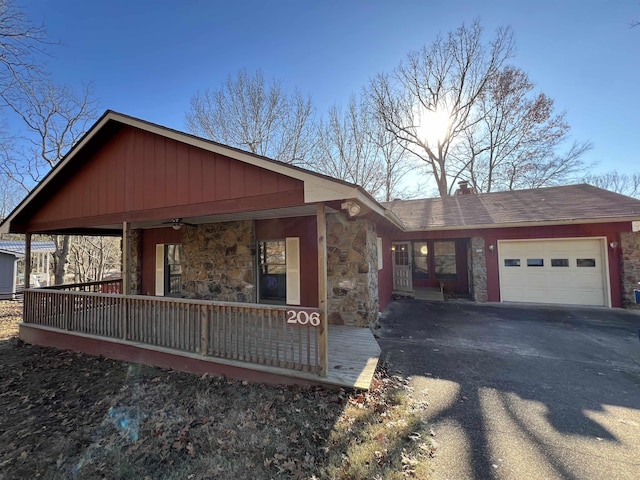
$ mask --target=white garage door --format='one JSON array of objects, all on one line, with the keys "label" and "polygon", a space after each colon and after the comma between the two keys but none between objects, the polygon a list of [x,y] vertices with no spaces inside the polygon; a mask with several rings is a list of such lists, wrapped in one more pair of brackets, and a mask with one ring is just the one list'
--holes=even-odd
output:
[{"label": "white garage door", "polygon": [[606,277],[608,273],[603,254],[605,249],[603,239],[582,239],[541,240],[529,241],[498,241],[498,247],[501,297],[502,301],[560,304],[594,305],[606,306],[610,305]]}]

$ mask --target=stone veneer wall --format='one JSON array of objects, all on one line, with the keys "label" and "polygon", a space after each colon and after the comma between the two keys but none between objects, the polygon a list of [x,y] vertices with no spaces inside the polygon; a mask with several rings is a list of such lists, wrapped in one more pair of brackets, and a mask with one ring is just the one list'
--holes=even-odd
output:
[{"label": "stone veneer wall", "polygon": [[475,301],[482,302],[488,301],[487,286],[486,255],[485,252],[485,242],[483,237],[471,237],[471,261],[472,279],[473,297]]},{"label": "stone veneer wall", "polygon": [[379,307],[378,296],[377,248],[375,224],[367,220],[346,220],[342,214],[328,214],[327,219],[327,270],[328,320],[329,324],[360,326],[368,326],[377,320]]},{"label": "stone veneer wall", "polygon": [[182,266],[183,296],[187,298],[239,302],[256,303],[254,261],[250,248],[254,246],[254,230],[252,221],[236,221],[187,227],[183,235],[183,261]]},{"label": "stone veneer wall", "polygon": [[640,308],[635,302],[635,298],[634,289],[640,289],[638,282],[640,282],[640,232],[625,232],[620,234],[621,262],[621,276],[623,301],[623,307],[630,308]]},{"label": "stone veneer wall", "polygon": [[142,256],[141,235],[141,231],[137,229],[133,229],[129,231],[129,273],[131,294],[136,295],[141,295],[141,270],[142,266],[141,262]]}]

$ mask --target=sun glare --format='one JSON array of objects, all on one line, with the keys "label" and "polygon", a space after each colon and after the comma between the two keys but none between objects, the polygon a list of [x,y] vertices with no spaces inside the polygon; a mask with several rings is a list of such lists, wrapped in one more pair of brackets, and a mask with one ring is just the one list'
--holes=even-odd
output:
[{"label": "sun glare", "polygon": [[416,115],[416,128],[419,138],[429,145],[434,146],[441,144],[447,135],[450,124],[450,114],[445,108],[434,110],[421,109]]}]

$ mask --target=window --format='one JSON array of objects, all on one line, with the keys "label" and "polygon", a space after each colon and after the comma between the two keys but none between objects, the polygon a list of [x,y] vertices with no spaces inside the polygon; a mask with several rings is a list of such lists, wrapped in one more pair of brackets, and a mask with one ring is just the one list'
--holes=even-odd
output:
[{"label": "window", "polygon": [[577,267],[595,267],[596,265],[596,260],[592,258],[577,258],[576,263]]},{"label": "window", "polygon": [[533,259],[527,259],[527,267],[543,267],[544,265],[544,260],[540,258],[535,258]]},{"label": "window", "polygon": [[393,246],[394,260],[394,264],[397,266],[409,266],[409,252],[407,246],[404,244],[396,244]]},{"label": "window", "polygon": [[182,253],[182,245],[176,244],[166,245],[166,267],[165,271],[166,279],[166,288],[165,295],[170,296],[179,295],[182,291],[182,269],[181,265]]},{"label": "window", "polygon": [[156,244],[156,295],[161,296],[168,296],[179,297],[182,293],[182,245],[178,244]]},{"label": "window", "polygon": [[435,278],[438,280],[453,279],[457,279],[456,256],[456,245],[454,241],[436,241],[434,244],[434,258]]},{"label": "window", "polygon": [[258,256],[260,299],[270,301],[278,301],[282,302],[286,301],[286,244],[285,240],[274,240],[272,241],[262,241],[258,243]]},{"label": "window", "polygon": [[290,237],[279,240],[259,241],[257,250],[258,260],[258,275],[259,301],[267,303],[297,305],[301,303],[299,237]]},{"label": "window", "polygon": [[569,259],[551,259],[551,266],[554,267],[569,267]]},{"label": "window", "polygon": [[418,279],[429,279],[429,267],[428,256],[429,250],[427,242],[413,242],[413,278]]},{"label": "window", "polygon": [[521,266],[521,262],[520,259],[505,259],[504,262],[505,267],[519,267]]}]

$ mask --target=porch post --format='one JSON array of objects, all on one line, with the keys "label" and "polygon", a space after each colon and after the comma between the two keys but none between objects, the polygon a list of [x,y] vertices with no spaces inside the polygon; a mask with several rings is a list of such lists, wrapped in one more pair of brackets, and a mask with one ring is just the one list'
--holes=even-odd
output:
[{"label": "porch post", "polygon": [[31,236],[33,235],[29,232],[25,234],[25,261],[24,288],[25,290],[30,288],[31,259]]},{"label": "porch post", "polygon": [[129,252],[130,238],[130,229],[127,221],[123,221],[122,234],[122,293],[123,297],[122,301],[121,324],[121,337],[126,340],[128,335],[127,329],[128,317],[128,301],[127,296],[130,295],[130,281],[129,277],[130,271],[130,256]]},{"label": "porch post", "polygon": [[123,221],[122,236],[122,292],[125,296],[131,294],[130,289],[130,254],[129,250],[130,246],[130,230],[129,225],[127,221]]},{"label": "porch post", "polygon": [[319,363],[321,376],[327,376],[328,370],[328,326],[327,303],[327,272],[326,227],[325,204],[319,203],[316,210],[317,223],[318,271],[318,306],[321,311],[320,338]]}]

